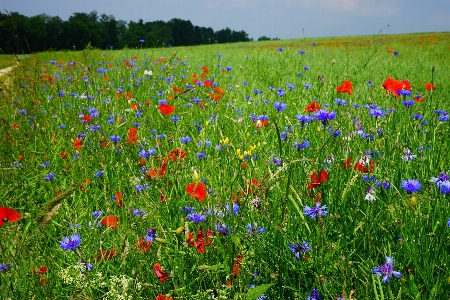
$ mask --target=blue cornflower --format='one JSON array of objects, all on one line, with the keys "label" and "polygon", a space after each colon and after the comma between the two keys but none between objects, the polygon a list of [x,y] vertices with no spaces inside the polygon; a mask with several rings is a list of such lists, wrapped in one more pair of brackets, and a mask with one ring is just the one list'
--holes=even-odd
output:
[{"label": "blue cornflower", "polygon": [[283,50],[282,46],[281,48],[280,46],[277,50],[280,52],[284,51]]},{"label": "blue cornflower", "polygon": [[215,225],[215,229],[218,231],[219,235],[226,236],[227,236],[234,231],[233,230],[232,228],[229,228],[229,226],[225,224],[221,224],[219,225]]},{"label": "blue cornflower", "polygon": [[0,266],[0,272],[4,272],[8,271],[12,269],[12,263],[6,264],[4,261]]},{"label": "blue cornflower", "polygon": [[374,84],[370,81],[369,81],[365,83],[367,84],[366,85],[370,87]]},{"label": "blue cornflower", "polygon": [[24,109],[20,109],[18,112],[20,113],[18,114],[25,115],[27,114],[27,111]]},{"label": "blue cornflower", "polygon": [[372,269],[372,274],[375,274],[383,277],[382,280],[383,283],[387,283],[391,278],[393,274],[397,278],[404,276],[402,274],[394,270],[393,262],[393,258],[392,257],[386,256],[386,264],[379,266],[374,267],[373,271]]},{"label": "blue cornflower", "polygon": [[407,162],[410,161],[414,160],[416,157],[416,155],[415,155],[408,149],[405,150],[405,155],[403,156],[403,160]]},{"label": "blue cornflower", "polygon": [[304,85],[305,90],[306,89],[309,89],[313,86],[311,84],[307,83],[305,84]]},{"label": "blue cornflower", "polygon": [[180,210],[187,214],[190,214],[194,212],[195,211],[195,207],[192,207],[186,206],[181,208],[180,209]]},{"label": "blue cornflower", "polygon": [[297,116],[296,114],[296,119],[302,123],[303,126],[306,123],[308,123],[312,121],[314,119],[309,115],[304,115],[298,114]]},{"label": "blue cornflower", "polygon": [[225,69],[227,70],[225,71],[231,71],[232,69],[232,67],[228,66],[227,65]]},{"label": "blue cornflower", "polygon": [[121,136],[116,136],[112,135],[111,137],[110,135],[110,139],[111,141],[116,143],[120,141],[121,140]]},{"label": "blue cornflower", "polygon": [[347,106],[348,104],[345,100],[341,99],[335,99],[335,103],[342,106]]},{"label": "blue cornflower", "polygon": [[279,102],[275,102],[274,104],[274,108],[278,110],[278,112],[279,112],[283,111],[287,109],[287,105],[283,102],[281,101]]},{"label": "blue cornflower", "polygon": [[302,141],[299,145],[298,140],[295,140],[293,145],[294,149],[299,150],[306,148],[310,146],[310,142],[307,140]]},{"label": "blue cornflower", "polygon": [[207,158],[205,157],[207,156],[205,152],[200,152],[196,154],[196,158],[201,159]]},{"label": "blue cornflower", "polygon": [[383,110],[377,107],[378,108],[372,108],[369,110],[369,114],[374,117],[379,118],[383,117],[386,113],[387,112]]},{"label": "blue cornflower", "polygon": [[300,259],[300,255],[303,254],[312,249],[309,246],[309,242],[303,242],[302,244],[298,243],[288,243],[288,247],[290,251],[294,254],[297,259]]},{"label": "blue cornflower", "polygon": [[307,297],[306,300],[318,300],[323,299],[323,296],[319,294],[319,292],[314,288],[311,292],[310,296]]},{"label": "blue cornflower", "polygon": [[207,216],[202,214],[193,212],[193,213],[188,214],[187,217],[190,220],[196,223],[199,223],[205,221],[207,218]]},{"label": "blue cornflower", "polygon": [[393,52],[394,56],[399,56],[399,52],[397,51],[395,51]]},{"label": "blue cornflower", "polygon": [[79,234],[72,234],[74,235],[67,236],[63,238],[60,242],[60,247],[64,250],[76,250],[79,245],[81,242],[81,238]]},{"label": "blue cornflower", "polygon": [[260,234],[266,232],[266,229],[258,226],[259,225],[255,224],[252,226],[249,222],[246,227],[247,229],[247,233],[251,235]]},{"label": "blue cornflower", "polygon": [[405,100],[404,99],[403,104],[407,109],[413,106],[415,102],[411,99],[407,100]]},{"label": "blue cornflower", "polygon": [[193,139],[188,136],[184,137],[182,137],[180,138],[180,142],[185,144],[191,142],[192,140]]},{"label": "blue cornflower", "polygon": [[99,218],[99,217],[103,216],[104,212],[101,210],[96,211],[92,212],[93,217],[95,218]]},{"label": "blue cornflower", "polygon": [[322,217],[327,215],[329,213],[325,210],[327,209],[327,205],[320,206],[320,203],[316,203],[315,207],[304,206],[303,210],[303,214],[308,217],[313,218]]},{"label": "blue cornflower", "polygon": [[420,120],[424,118],[424,116],[420,114],[413,114],[412,117],[416,120]]},{"label": "blue cornflower", "polygon": [[43,169],[44,168],[47,167],[50,163],[50,161],[46,161],[44,162],[40,165]]},{"label": "blue cornflower", "polygon": [[335,119],[336,115],[336,112],[332,111],[333,112],[328,112],[328,111],[324,109],[320,109],[320,110],[315,112],[314,115],[315,119],[320,121],[324,123],[328,122],[327,121]]},{"label": "blue cornflower", "polygon": [[442,182],[439,186],[440,192],[444,194],[446,194],[450,193],[450,181],[446,181]]},{"label": "blue cornflower", "polygon": [[147,242],[153,242],[156,237],[158,237],[158,236],[155,231],[155,229],[151,228],[150,227],[147,231],[147,233],[144,237]]},{"label": "blue cornflower", "polygon": [[302,55],[304,55],[306,52],[302,50],[298,50],[298,53]]},{"label": "blue cornflower", "polygon": [[309,69],[309,67],[307,66],[305,66],[303,67],[305,71],[308,71]]},{"label": "blue cornflower", "polygon": [[285,91],[283,89],[279,88],[278,90],[277,88],[277,95],[281,97],[285,95]]},{"label": "blue cornflower", "polygon": [[407,180],[403,180],[401,183],[401,187],[408,193],[414,193],[422,189],[422,185],[419,180],[413,179],[409,179]]},{"label": "blue cornflower", "polygon": [[448,225],[447,223],[449,229],[450,227],[450,217],[448,220]]},{"label": "blue cornflower", "polygon": [[50,172],[46,175],[45,175],[44,179],[47,181],[52,181],[54,177],[53,173],[51,172]]},{"label": "blue cornflower", "polygon": [[101,171],[97,171],[94,176],[98,178],[103,176],[105,172],[104,170],[99,170]]},{"label": "blue cornflower", "polygon": [[178,122],[180,119],[180,117],[176,116],[172,116],[171,119],[174,123]]}]

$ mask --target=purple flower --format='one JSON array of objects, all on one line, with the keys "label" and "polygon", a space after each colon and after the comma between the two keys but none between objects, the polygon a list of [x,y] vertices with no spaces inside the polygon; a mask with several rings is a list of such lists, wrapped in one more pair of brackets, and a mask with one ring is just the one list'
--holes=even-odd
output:
[{"label": "purple flower", "polygon": [[375,274],[383,277],[382,280],[383,283],[387,283],[391,278],[393,274],[397,278],[404,276],[402,274],[394,270],[393,262],[393,258],[392,257],[386,256],[386,264],[379,266],[374,267],[373,271],[372,269],[372,274]]},{"label": "purple flower", "polygon": [[306,300],[316,300],[323,299],[323,296],[318,293],[317,289],[314,288],[311,292],[310,296],[307,297]]},{"label": "purple flower", "polygon": [[450,227],[450,217],[448,220],[448,225],[447,223],[449,229]]},{"label": "purple flower", "polygon": [[414,105],[414,101],[411,99],[403,101],[403,104],[407,109],[413,106]]},{"label": "purple flower", "polygon": [[102,216],[103,216],[104,212],[100,210],[92,212],[92,214],[94,218],[98,218]]},{"label": "purple flower", "polygon": [[348,104],[345,100],[341,99],[335,99],[335,103],[342,106],[347,106]]},{"label": "purple flower", "polygon": [[279,88],[278,90],[277,88],[277,95],[281,97],[285,95],[285,91],[283,89]]},{"label": "purple flower", "polygon": [[407,162],[415,159],[416,157],[417,156],[412,153],[410,153],[412,152],[408,149],[405,150],[405,155],[403,156],[403,160]]},{"label": "purple flower", "polygon": [[4,272],[8,271],[12,269],[12,263],[6,264],[4,261],[0,266],[0,272]]},{"label": "purple flower", "polygon": [[190,220],[196,223],[198,223],[202,222],[206,220],[207,216],[205,216],[205,215],[193,212],[193,213],[188,214],[187,217]]},{"label": "purple flower", "polygon": [[81,239],[79,234],[74,234],[63,238],[60,242],[60,247],[64,250],[76,250],[80,243],[81,243]]},{"label": "purple flower", "polygon": [[45,175],[44,179],[47,181],[52,181],[54,177],[53,173],[51,172],[50,172],[46,175]]},{"label": "purple flower", "polygon": [[192,140],[193,139],[188,136],[184,137],[182,137],[180,138],[180,142],[185,144],[191,142]]},{"label": "purple flower", "polygon": [[377,107],[376,108],[372,108],[369,110],[369,114],[374,117],[379,118],[383,117],[386,113],[387,112]]},{"label": "purple flower", "polygon": [[295,255],[296,259],[300,259],[300,255],[305,253],[311,249],[309,246],[309,242],[303,242],[302,244],[296,243],[288,243],[288,247],[291,252]]},{"label": "purple flower", "polygon": [[116,136],[112,135],[111,137],[110,135],[110,139],[111,141],[116,143],[120,141],[121,140],[121,136]]},{"label": "purple flower", "polygon": [[283,111],[287,109],[287,105],[283,102],[282,101],[280,102],[275,102],[274,104],[274,108],[279,112]]},{"label": "purple flower", "polygon": [[329,213],[325,210],[327,209],[327,205],[320,206],[320,203],[316,203],[315,207],[304,206],[303,212],[305,216],[307,216],[311,218],[315,218],[325,216]]},{"label": "purple flower", "polygon": [[260,234],[266,232],[266,229],[258,226],[259,225],[255,224],[252,226],[251,224],[247,224],[247,233],[251,235],[255,235],[256,233]]},{"label": "purple flower", "polygon": [[104,170],[99,170],[101,171],[97,171],[94,176],[98,178],[103,176],[105,172]]},{"label": "purple flower", "polygon": [[325,123],[336,118],[336,112],[328,112],[328,111],[324,109],[320,109],[320,110],[315,112],[314,115],[315,119]]},{"label": "purple flower", "polygon": [[413,179],[407,179],[409,180],[404,180],[401,182],[401,186],[408,194],[414,193],[422,189],[422,185],[419,180]]},{"label": "purple flower", "polygon": [[144,237],[147,242],[153,242],[156,237],[158,237],[158,236],[153,228],[149,228],[147,231],[147,233]]},{"label": "purple flower", "polygon": [[307,140],[302,141],[299,145],[298,140],[295,140],[293,146],[295,150],[300,150],[306,148],[310,146],[310,142]]}]

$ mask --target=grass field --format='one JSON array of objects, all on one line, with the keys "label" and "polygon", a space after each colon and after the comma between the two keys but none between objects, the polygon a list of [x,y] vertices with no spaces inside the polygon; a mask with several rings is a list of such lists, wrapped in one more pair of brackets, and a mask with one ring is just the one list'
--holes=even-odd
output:
[{"label": "grass field", "polygon": [[14,70],[14,86],[1,94],[0,195],[0,296],[7,299],[205,299],[450,299],[450,250],[449,103],[450,96],[449,69],[450,33],[389,36],[351,37],[262,42],[172,48],[113,50],[88,49],[77,52],[51,52],[34,55]]}]

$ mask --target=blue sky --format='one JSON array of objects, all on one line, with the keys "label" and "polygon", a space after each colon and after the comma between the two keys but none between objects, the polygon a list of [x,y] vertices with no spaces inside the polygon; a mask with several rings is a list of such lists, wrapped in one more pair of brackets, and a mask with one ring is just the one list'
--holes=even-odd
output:
[{"label": "blue sky", "polygon": [[215,30],[223,29],[227,27],[237,31],[244,30],[254,39],[264,35],[272,38],[277,37],[281,39],[356,35],[376,35],[381,29],[383,34],[390,34],[420,32],[435,32],[450,31],[450,0],[0,0],[0,6],[1,10],[15,11],[27,16],[32,16],[43,13],[66,20],[75,12],[84,12],[88,13],[95,10],[100,14],[104,13],[125,21],[137,21],[142,18],[144,22],[159,20],[167,21],[173,18],[179,18],[190,21],[195,25],[207,27],[211,27]]}]

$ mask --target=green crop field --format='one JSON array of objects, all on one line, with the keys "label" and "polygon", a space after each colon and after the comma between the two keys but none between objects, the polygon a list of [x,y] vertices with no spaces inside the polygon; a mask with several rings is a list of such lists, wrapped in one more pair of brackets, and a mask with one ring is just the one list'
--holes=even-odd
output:
[{"label": "green crop field", "polygon": [[0,162],[0,298],[5,299],[382,299],[450,299],[450,170],[449,113],[450,107],[450,33],[287,40],[167,48],[49,52],[32,55],[13,71],[14,80],[0,92],[1,125]]}]

